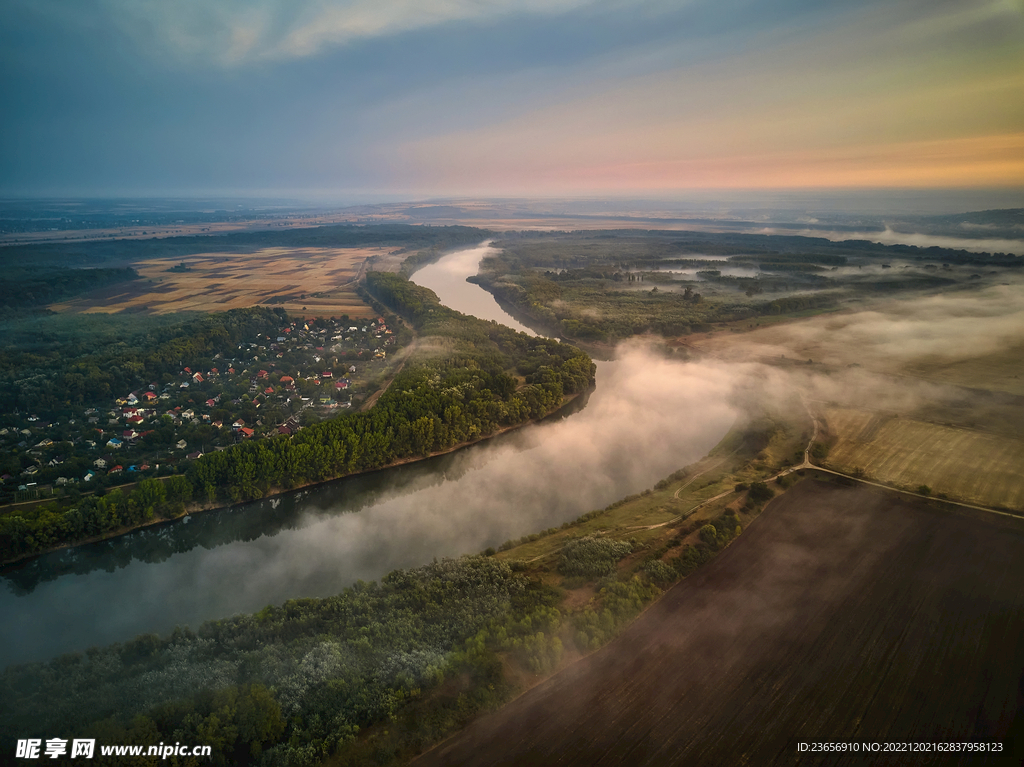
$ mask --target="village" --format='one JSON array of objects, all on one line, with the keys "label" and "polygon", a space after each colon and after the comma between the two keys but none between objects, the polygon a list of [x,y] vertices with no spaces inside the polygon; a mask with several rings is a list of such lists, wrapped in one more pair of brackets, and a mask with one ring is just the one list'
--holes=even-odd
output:
[{"label": "village", "polygon": [[19,473],[8,468],[1,476],[4,502],[31,500],[55,493],[84,492],[183,471],[184,465],[210,451],[223,450],[240,441],[293,434],[341,409],[356,407],[371,394],[401,343],[383,316],[371,319],[343,317],[296,319],[280,327],[276,336],[262,335],[205,359],[187,361],[179,370],[106,403],[92,403],[62,422],[48,421],[43,413],[24,414],[0,428],[0,444],[9,457],[15,453],[22,468]]}]

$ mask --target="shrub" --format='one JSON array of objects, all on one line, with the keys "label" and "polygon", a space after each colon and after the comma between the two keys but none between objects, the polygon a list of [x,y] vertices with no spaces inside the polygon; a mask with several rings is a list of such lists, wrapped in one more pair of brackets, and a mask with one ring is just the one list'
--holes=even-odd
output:
[{"label": "shrub", "polygon": [[756,503],[760,503],[765,502],[774,497],[774,491],[764,482],[759,481],[752,483],[748,492],[748,497]]},{"label": "shrub", "polygon": [[643,571],[649,581],[660,585],[672,583],[678,578],[678,573],[671,567],[659,559],[652,559],[644,564]]},{"label": "shrub", "polygon": [[631,543],[587,536],[566,543],[561,552],[557,571],[566,576],[596,578],[614,573],[616,562],[632,552]]}]

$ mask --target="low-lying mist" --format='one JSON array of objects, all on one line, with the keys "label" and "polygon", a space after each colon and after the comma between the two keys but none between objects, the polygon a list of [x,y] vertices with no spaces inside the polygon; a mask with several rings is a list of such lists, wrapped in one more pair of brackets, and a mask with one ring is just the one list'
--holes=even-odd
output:
[{"label": "low-lying mist", "polygon": [[356,513],[347,513],[343,498],[330,515],[312,509],[303,525],[255,540],[187,551],[155,564],[135,561],[120,569],[65,576],[38,586],[28,598],[0,595],[7,631],[0,647],[0,660],[4,665],[125,639],[143,632],[166,632],[177,626],[251,611],[292,598],[333,594],[359,579],[376,579],[392,569],[420,565],[434,558],[474,553],[509,539],[548,528],[647,488],[674,471],[703,457],[725,434],[740,415],[739,400],[759,387],[756,366],[670,361],[632,345],[623,349],[615,362],[601,364],[598,387],[584,410],[563,420],[530,427],[497,446],[463,451],[443,482],[425,481],[403,494],[383,494],[378,502]]},{"label": "low-lying mist", "polygon": [[1024,281],[1016,279],[1002,284],[995,284],[972,291],[955,291],[907,299],[879,301],[864,310],[827,315],[800,322],[783,324],[759,330],[726,341],[721,347],[734,353],[743,352],[761,357],[789,355],[832,364],[856,364],[877,366],[889,370],[924,359],[957,360],[997,353],[1024,342]]}]

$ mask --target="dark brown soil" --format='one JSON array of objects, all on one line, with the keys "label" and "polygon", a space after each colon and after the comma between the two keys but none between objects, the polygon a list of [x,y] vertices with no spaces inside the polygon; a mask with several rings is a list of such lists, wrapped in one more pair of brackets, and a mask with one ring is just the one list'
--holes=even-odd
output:
[{"label": "dark brown soil", "polygon": [[807,480],[774,501],[741,537],[715,560],[675,587],[613,642],[422,756],[415,765],[625,765],[904,764],[989,763],[979,756],[899,754],[849,758],[800,755],[798,742],[845,741],[891,743],[1001,742],[1004,750],[997,763],[1018,763],[1024,744],[1019,737],[1024,709],[1024,533],[999,525],[937,511],[862,488],[850,488]]}]

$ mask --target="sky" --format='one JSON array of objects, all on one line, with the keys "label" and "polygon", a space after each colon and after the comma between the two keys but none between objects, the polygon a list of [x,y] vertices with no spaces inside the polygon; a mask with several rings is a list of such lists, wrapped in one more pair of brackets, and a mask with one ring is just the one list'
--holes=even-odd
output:
[{"label": "sky", "polygon": [[335,196],[655,194],[692,190],[907,189],[1024,189],[1024,0],[74,0],[3,0],[0,11],[0,195],[295,194]]}]

